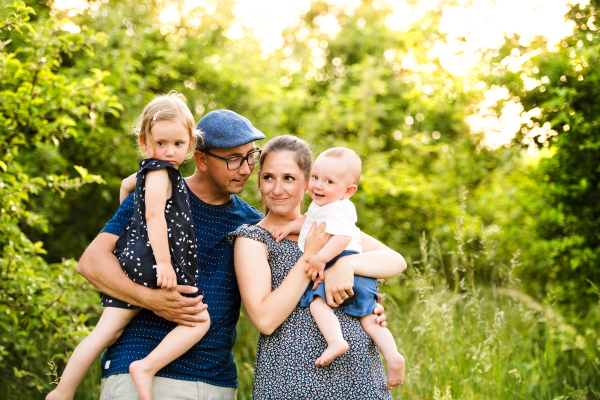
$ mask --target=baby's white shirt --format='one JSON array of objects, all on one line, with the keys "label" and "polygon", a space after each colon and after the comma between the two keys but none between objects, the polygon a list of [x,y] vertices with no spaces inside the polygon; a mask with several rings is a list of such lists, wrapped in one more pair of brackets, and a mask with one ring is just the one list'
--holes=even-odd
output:
[{"label": "baby's white shirt", "polygon": [[326,226],[325,231],[333,235],[351,236],[351,241],[345,250],[352,250],[362,252],[362,247],[360,244],[360,229],[356,227],[357,215],[355,207],[349,199],[339,200],[324,206],[319,206],[312,202],[305,214],[306,218],[299,235],[298,244],[299,248],[304,251],[305,240],[311,228],[313,222],[317,222],[317,226],[326,221]]}]

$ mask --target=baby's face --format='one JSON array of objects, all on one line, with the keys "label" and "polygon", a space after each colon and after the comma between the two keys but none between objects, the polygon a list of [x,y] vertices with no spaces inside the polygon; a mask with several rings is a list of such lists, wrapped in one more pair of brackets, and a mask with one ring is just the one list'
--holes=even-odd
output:
[{"label": "baby's face", "polygon": [[342,200],[346,194],[348,189],[352,184],[352,179],[345,162],[344,158],[321,156],[314,163],[309,178],[308,189],[309,193],[313,200],[317,205],[322,206],[332,203],[338,200]]}]

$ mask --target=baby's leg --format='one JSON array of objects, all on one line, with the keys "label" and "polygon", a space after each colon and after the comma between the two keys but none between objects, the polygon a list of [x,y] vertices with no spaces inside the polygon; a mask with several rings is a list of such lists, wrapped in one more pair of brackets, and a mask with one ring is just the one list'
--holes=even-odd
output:
[{"label": "baby's leg", "polygon": [[310,311],[314,319],[327,342],[328,347],[314,363],[318,366],[329,365],[334,359],[348,350],[348,343],[344,340],[339,322],[333,311],[320,296],[315,298],[310,305]]},{"label": "baby's leg", "polygon": [[111,307],[106,307],[98,323],[91,333],[77,346],[68,362],[66,367],[55,390],[47,395],[46,400],[72,399],[79,384],[93,363],[105,349],[114,343],[121,335],[126,326],[141,309],[127,309]]},{"label": "baby's leg", "polygon": [[157,372],[168,364],[182,355],[195,345],[206,333],[210,326],[210,318],[207,311],[204,311],[198,315],[209,318],[206,322],[198,323],[193,327],[180,325],[174,328],[146,358],[134,362],[130,365],[129,370],[132,378],[137,386],[141,400],[148,400],[152,399],[152,379]]},{"label": "baby's leg", "polygon": [[360,318],[361,325],[365,331],[373,340],[381,352],[387,365],[387,388],[390,389],[402,384],[404,379],[405,361],[403,356],[398,352],[395,340],[390,332],[387,328],[383,328],[377,323],[373,314]]}]

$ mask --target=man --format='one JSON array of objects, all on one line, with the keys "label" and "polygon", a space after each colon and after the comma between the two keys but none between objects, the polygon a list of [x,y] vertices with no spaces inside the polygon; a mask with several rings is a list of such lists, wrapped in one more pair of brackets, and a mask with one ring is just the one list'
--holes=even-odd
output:
[{"label": "man", "polygon": [[[241,302],[233,267],[233,249],[225,239],[225,235],[245,223],[254,224],[262,219],[262,214],[235,196],[242,191],[260,156],[260,151],[253,142],[266,137],[245,118],[229,110],[217,110],[207,114],[196,126],[203,132],[203,140],[199,141],[194,156],[197,168],[193,175],[185,179],[188,189],[198,245],[199,282],[204,293],[204,304],[197,298],[184,297],[178,292],[160,289],[151,289],[135,283],[126,277],[113,253],[116,241],[130,220],[133,209],[132,195],[124,201],[118,211],[84,253],[76,270],[102,292],[145,309],[129,324],[118,341],[108,349],[102,360],[102,378],[101,399],[109,399],[117,392],[119,399],[138,399],[137,389],[128,373],[130,363],[147,355],[177,323],[188,325],[204,322],[194,315],[208,306],[212,322],[207,335],[188,352],[159,372],[153,382],[153,393],[156,398],[191,399],[207,398],[234,399],[236,395],[237,373],[231,350],[235,342],[237,324]],[[180,286],[177,290],[182,293],[189,293],[197,289],[189,286]]]},{"label": "man", "polygon": [[[203,140],[198,143],[194,156],[197,169],[192,176],[185,179],[197,234],[199,275],[198,281],[202,288],[206,304],[201,303],[202,297],[184,297],[181,293],[191,293],[197,290],[189,286],[178,286],[176,291],[147,288],[132,281],[125,275],[113,253],[117,239],[130,220],[133,209],[132,195],[123,202],[114,216],[82,255],[76,270],[99,290],[108,295],[144,308],[128,326],[115,344],[107,350],[102,360],[102,382],[100,399],[139,400],[138,390],[128,373],[129,364],[148,355],[176,324],[192,325],[205,322],[195,315],[208,307],[212,325],[203,339],[184,355],[157,373],[153,381],[153,394],[156,399],[221,399],[228,400],[236,398],[237,374],[232,351],[235,340],[241,302],[233,264],[233,249],[224,237],[242,224],[256,224],[264,215],[235,196],[242,191],[259,158],[260,151],[253,142],[266,137],[245,118],[229,110],[215,110],[203,117],[197,126],[203,133]],[[329,277],[336,281],[327,291],[350,292],[353,282],[353,273],[333,266],[326,275],[326,283]],[[380,315],[381,325],[385,325],[385,315]],[[384,309],[379,305],[375,312],[382,313]],[[331,273],[339,270],[337,278]]]}]

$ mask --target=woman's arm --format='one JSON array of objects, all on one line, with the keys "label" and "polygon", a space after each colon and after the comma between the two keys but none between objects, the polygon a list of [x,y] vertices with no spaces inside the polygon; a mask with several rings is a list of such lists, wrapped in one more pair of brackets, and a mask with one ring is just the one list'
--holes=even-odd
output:
[{"label": "woman's arm", "polygon": [[261,333],[269,335],[287,319],[299,302],[310,281],[305,272],[306,259],[319,251],[331,236],[324,232],[324,223],[318,229],[312,228],[306,242],[305,251],[279,287],[272,292],[271,287],[271,272],[268,262],[266,245],[254,240],[242,237],[237,238],[235,244],[234,258],[236,275],[240,292],[244,306],[252,323]]},{"label": "woman's arm", "polygon": [[380,279],[385,279],[393,277],[399,274],[406,269],[406,263],[404,259],[401,255],[370,236],[361,232],[361,245],[363,249],[363,253],[340,258],[330,269],[325,272],[325,283],[327,302],[330,306],[335,307],[343,302],[343,294],[353,295],[352,289],[354,282],[354,275],[358,275]]}]

